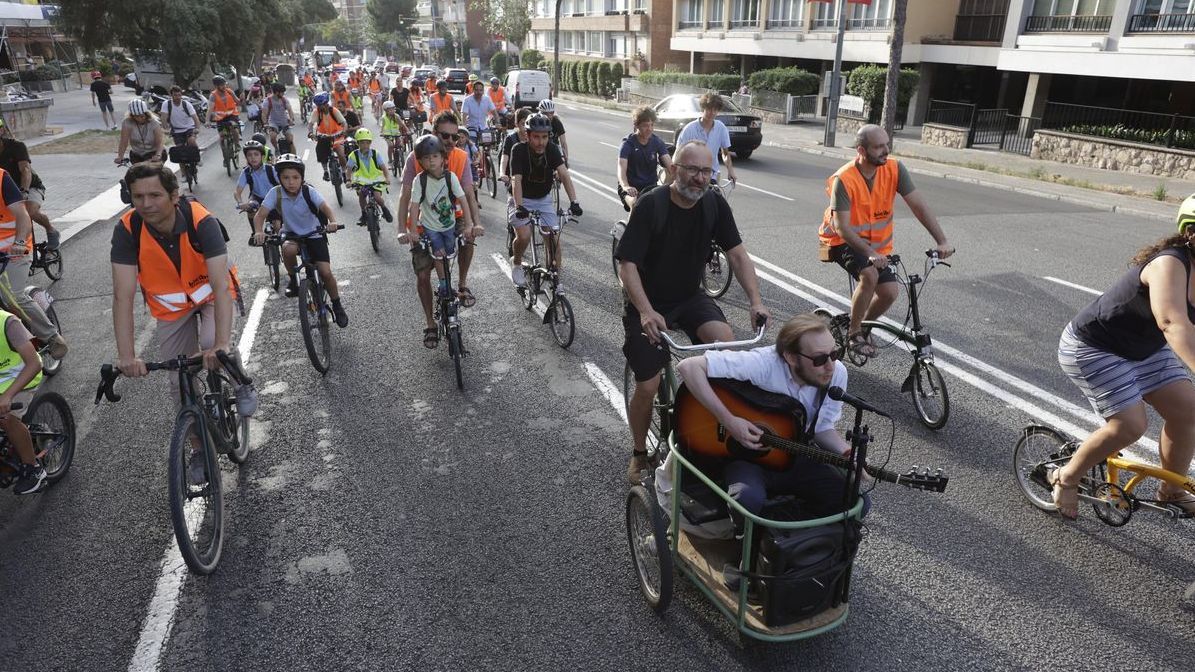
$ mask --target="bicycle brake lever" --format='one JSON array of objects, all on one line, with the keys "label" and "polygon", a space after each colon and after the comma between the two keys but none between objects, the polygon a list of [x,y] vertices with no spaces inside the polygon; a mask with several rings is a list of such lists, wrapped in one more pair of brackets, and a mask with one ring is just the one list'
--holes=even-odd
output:
[{"label": "bicycle brake lever", "polygon": [[252,380],[241,368],[238,362],[226,352],[222,351],[218,351],[217,356],[219,360],[236,380],[243,385],[252,385]]},{"label": "bicycle brake lever", "polygon": [[113,385],[120,372],[110,364],[105,364],[101,366],[101,381],[97,389],[94,405],[98,405],[104,396],[111,402],[119,402],[122,396],[115,392]]}]

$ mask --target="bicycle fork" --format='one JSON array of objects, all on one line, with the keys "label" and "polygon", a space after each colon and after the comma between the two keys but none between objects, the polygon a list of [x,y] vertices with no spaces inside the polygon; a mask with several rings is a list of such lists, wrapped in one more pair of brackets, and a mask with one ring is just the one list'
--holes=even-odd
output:
[{"label": "bicycle fork", "polygon": [[932,340],[921,321],[916,288],[923,280],[918,274],[909,275],[907,290],[909,294],[912,323],[912,342],[914,353],[914,361],[906,378],[901,386],[901,393],[911,393],[914,389],[914,385],[918,370],[923,363],[934,363]]}]

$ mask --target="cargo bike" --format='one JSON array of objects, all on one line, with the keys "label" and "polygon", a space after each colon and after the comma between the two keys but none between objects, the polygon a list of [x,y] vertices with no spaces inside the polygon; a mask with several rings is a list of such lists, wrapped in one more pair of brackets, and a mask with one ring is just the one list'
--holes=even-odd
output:
[{"label": "cargo bike", "polygon": [[[786,396],[773,394],[738,381],[710,380],[716,394],[733,413],[762,427],[765,452],[739,447],[711,413],[679,383],[674,364],[679,354],[705,350],[741,348],[759,343],[765,329],[761,326],[752,340],[685,346],[662,334],[672,354],[654,405],[648,440],[649,461],[653,464],[639,485],[632,486],[626,498],[626,525],[631,557],[641,591],[651,608],[662,614],[672,600],[675,572],[687,577],[735,625],[743,641],[785,642],[817,636],[841,626],[848,617],[851,571],[859,541],[864,502],[859,489],[864,475],[916,489],[943,493],[949,479],[939,470],[912,468],[903,475],[866,464],[871,435],[862,409],[855,407],[853,427],[846,435],[853,449],[850,459],[802,441],[806,420],[803,406]],[[840,467],[845,475],[841,512],[815,517],[802,510],[800,501],[790,496],[770,499],[758,516],[746,510],[727,491],[720,479],[721,467],[733,459],[751,459],[767,468],[782,469],[795,457]],[[628,406],[635,381],[628,366],[623,382]],[[735,533],[732,515],[740,520],[741,539]]]}]

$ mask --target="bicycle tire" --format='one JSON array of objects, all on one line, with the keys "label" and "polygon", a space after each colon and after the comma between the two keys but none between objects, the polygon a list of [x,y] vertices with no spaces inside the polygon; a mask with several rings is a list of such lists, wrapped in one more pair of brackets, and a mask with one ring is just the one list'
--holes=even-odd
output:
[{"label": "bicycle tire", "polygon": [[566,349],[572,344],[575,336],[575,324],[573,310],[567,297],[558,294],[554,305],[548,315],[553,334],[559,346]]},{"label": "bicycle tire", "polygon": [[275,292],[279,291],[280,285],[280,251],[278,245],[268,244],[268,265],[271,284]]},{"label": "bicycle tire", "polygon": [[380,230],[378,220],[378,214],[375,206],[367,209],[366,222],[372,248],[375,253],[380,253]]},{"label": "bicycle tire", "polygon": [[537,303],[538,293],[537,280],[533,273],[533,268],[527,268],[525,271],[525,276],[526,287],[519,288],[522,300],[522,304],[527,311],[531,311]]},{"label": "bicycle tire", "polygon": [[[189,568],[197,574],[208,575],[216,569],[222,552],[223,536],[223,492],[218,460],[209,440],[202,441],[203,447],[198,456],[191,454],[191,437],[200,435],[202,425],[196,409],[186,408],[179,412],[172,435],[169,454],[169,500],[174,531],[180,553]],[[207,481],[203,486],[191,486],[188,477],[190,459],[202,458],[206,463]],[[193,501],[200,498],[204,499],[200,505]]]},{"label": "bicycle tire", "polygon": [[726,294],[733,279],[733,270],[725,253],[719,246],[715,246],[712,252],[710,260],[706,263],[702,278],[703,291],[711,298],[719,298]]},{"label": "bicycle tire", "polygon": [[57,250],[46,250],[42,252],[42,266],[48,278],[55,282],[61,279],[64,276],[62,271],[64,262],[61,251]]},{"label": "bicycle tire", "polygon": [[217,419],[222,423],[219,427],[225,444],[229,448],[228,457],[234,464],[241,465],[247,460],[249,449],[250,418],[240,416],[237,408],[235,394],[232,383],[223,372],[209,372],[209,393],[216,393],[220,401],[219,411],[222,415]]},{"label": "bicycle tire", "polygon": [[463,391],[463,365],[462,361],[464,354],[462,338],[459,326],[453,328],[447,329],[447,337],[449,349],[449,353],[453,361],[455,372],[455,380],[458,389]]},{"label": "bicycle tire", "polygon": [[656,613],[664,613],[672,600],[674,581],[674,564],[669,540],[668,527],[663,512],[644,486],[636,485],[631,487],[626,497],[626,511],[625,518],[628,544],[632,562],[640,590],[648,604]]},{"label": "bicycle tire", "polygon": [[[323,312],[321,303],[317,303],[311,287],[312,283],[309,279],[304,279],[300,284],[300,291],[298,305],[299,317],[305,348],[313,367],[322,375],[327,373],[330,363],[327,352],[323,347],[323,334],[325,330],[322,324],[321,312]],[[320,334],[321,342],[317,350],[316,333]]]},{"label": "bicycle tire", "polygon": [[[624,411],[627,417],[630,418],[630,405],[637,382],[634,377],[634,373],[629,363],[624,366],[623,395],[624,393]],[[648,428],[648,443],[656,443],[658,446],[661,430],[660,419],[656,407],[656,402],[653,398],[653,406],[651,419]],[[660,385],[663,386],[663,380]]]},{"label": "bicycle tire", "polygon": [[498,191],[498,181],[496,171],[491,157],[488,153],[485,158],[485,167],[490,188],[490,194],[492,199],[496,199]]},{"label": "bicycle tire", "polygon": [[182,166],[182,172],[187,183],[188,191],[192,193],[194,192],[194,187],[195,181],[194,177],[195,169],[194,164],[187,163]]},{"label": "bicycle tire", "polygon": [[940,372],[934,364],[927,360],[918,360],[913,367],[912,401],[921,422],[928,428],[937,430],[945,426],[950,414],[949,395],[945,382]]},{"label": "bicycle tire", "polygon": [[1012,466],[1015,479],[1020,490],[1033,506],[1043,511],[1052,512],[1056,511],[1053,499],[1052,489],[1039,479],[1038,467],[1044,463],[1064,464],[1073,453],[1075,446],[1074,441],[1068,436],[1053,428],[1042,425],[1030,425],[1024,429],[1013,450]]},{"label": "bicycle tire", "polygon": [[[39,352],[42,363],[42,370],[46,377],[52,377],[60,371],[63,361],[52,356],[49,351],[49,347],[42,347]],[[62,329],[56,311],[52,303],[44,311],[48,319],[55,327],[57,333],[62,334]]]},{"label": "bicycle tire", "polygon": [[331,176],[338,205],[339,206],[343,207],[344,201],[343,195],[342,180],[339,172],[339,168],[335,168]]},{"label": "bicycle tire", "polygon": [[64,477],[73,460],[76,444],[76,427],[72,412],[68,403],[59,393],[50,391],[41,393],[31,401],[22,419],[29,429],[35,451],[47,474],[46,479],[51,484],[56,483]]}]

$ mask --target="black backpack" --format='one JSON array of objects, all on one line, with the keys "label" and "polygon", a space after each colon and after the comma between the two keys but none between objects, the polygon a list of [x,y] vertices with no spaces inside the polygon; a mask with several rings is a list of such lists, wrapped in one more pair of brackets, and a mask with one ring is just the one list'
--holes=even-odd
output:
[{"label": "black backpack", "polygon": [[[421,207],[426,202],[427,194],[427,188],[428,174],[426,170],[419,173],[419,176],[421,188],[421,195],[419,203]],[[446,169],[444,178],[447,184],[451,200],[455,201],[457,197],[451,194],[451,178],[448,177],[449,174],[456,174]]]},{"label": "black backpack", "polygon": [[[271,187],[276,187],[280,184],[278,180],[273,166],[267,163],[263,163],[263,166],[266,170],[267,179]],[[250,190],[252,194],[252,182],[250,174],[251,170],[249,166],[244,166],[243,173],[247,183],[250,186]]]},{"label": "black backpack", "polygon": [[[203,254],[199,241],[196,222],[194,220],[191,205],[195,198],[189,195],[180,196],[180,201],[177,209],[182,213],[187,229],[189,241],[193,249],[198,253]],[[130,228],[135,248],[139,252],[140,237],[143,226],[143,219],[134,211],[130,220]],[[221,221],[217,220],[224,242],[230,241],[229,234]]]},{"label": "black backpack", "polygon": [[[653,199],[652,210],[654,218],[652,224],[652,236],[658,235],[665,228],[671,203],[669,186],[659,185],[641,196],[641,200],[645,198]],[[718,209],[717,199],[723,198],[711,189],[707,189],[699,203],[702,209],[703,231],[712,240]]]}]

